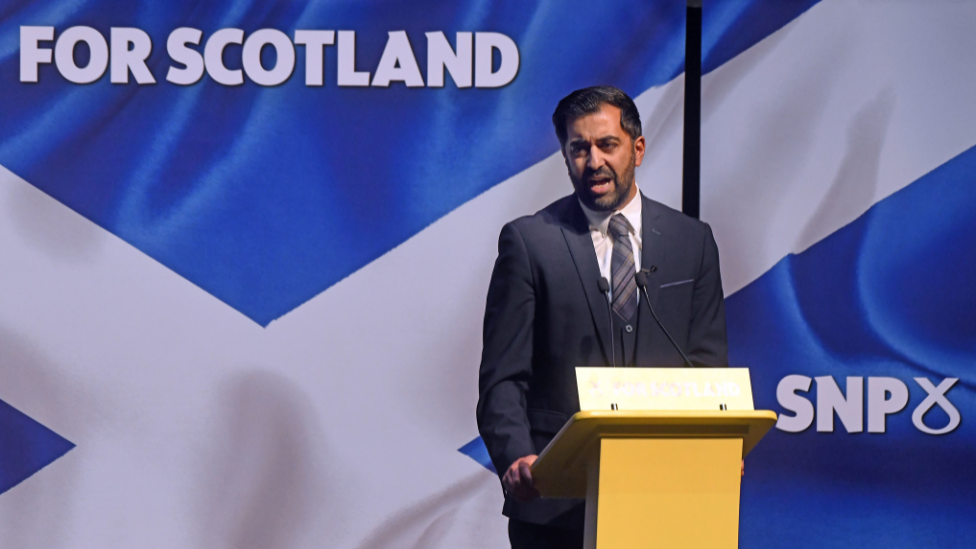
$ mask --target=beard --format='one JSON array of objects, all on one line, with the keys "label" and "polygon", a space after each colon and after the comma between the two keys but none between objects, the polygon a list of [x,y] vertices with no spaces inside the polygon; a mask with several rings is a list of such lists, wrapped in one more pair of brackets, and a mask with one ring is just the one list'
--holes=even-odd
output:
[{"label": "beard", "polygon": [[[567,161],[570,178],[580,200],[591,210],[603,212],[615,211],[622,207],[629,197],[634,184],[635,172],[634,158],[633,153],[625,171],[619,175],[608,166],[604,165],[598,170],[586,169],[581,176],[576,176]],[[604,194],[595,194],[591,189],[595,181],[606,180],[611,184],[611,190]]]}]

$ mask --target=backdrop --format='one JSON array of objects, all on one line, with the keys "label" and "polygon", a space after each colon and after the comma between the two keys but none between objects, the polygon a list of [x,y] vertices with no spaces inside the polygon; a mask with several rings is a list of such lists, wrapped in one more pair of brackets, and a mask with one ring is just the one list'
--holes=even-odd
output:
[{"label": "backdrop", "polygon": [[[751,368],[757,406],[786,415],[748,461],[743,487],[740,536],[743,547],[968,547],[976,532],[976,433],[972,430],[976,403],[976,251],[976,105],[970,92],[976,82],[976,5],[966,2],[825,0],[732,59],[709,50],[709,30],[705,29],[702,130],[702,217],[713,225],[720,250],[729,324],[730,362]],[[724,7],[705,3],[705,17],[720,17]]]},{"label": "backdrop", "polygon": [[[474,411],[485,294],[501,225],[572,191],[548,118],[559,98],[581,86],[612,83],[636,97],[649,148],[637,178],[643,193],[674,207],[680,206],[686,7],[680,2],[291,2],[136,2],[94,1],[11,2],[0,15],[0,547],[501,547],[506,541],[500,488],[477,436]],[[970,53],[976,9],[960,2],[713,0],[703,10],[702,217],[714,226],[722,258],[733,365],[751,367],[757,404],[786,417],[749,460],[743,486],[741,539],[743,547],[962,546],[973,532],[974,440],[972,429],[976,307],[972,170],[976,104],[966,100],[976,76]]]}]

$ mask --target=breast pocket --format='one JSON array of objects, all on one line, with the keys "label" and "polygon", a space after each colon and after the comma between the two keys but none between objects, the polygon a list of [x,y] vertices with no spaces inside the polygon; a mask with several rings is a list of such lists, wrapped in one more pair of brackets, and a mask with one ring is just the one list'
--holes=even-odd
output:
[{"label": "breast pocket", "polygon": [[666,283],[660,285],[660,289],[673,288],[684,285],[693,283],[695,279],[684,279],[686,280],[681,280],[673,282]]},{"label": "breast pocket", "polygon": [[691,318],[694,283],[694,279],[685,279],[669,282],[660,285],[657,298],[657,308],[662,321],[670,329],[675,331],[671,334],[677,339],[684,339],[681,334],[686,334]]}]

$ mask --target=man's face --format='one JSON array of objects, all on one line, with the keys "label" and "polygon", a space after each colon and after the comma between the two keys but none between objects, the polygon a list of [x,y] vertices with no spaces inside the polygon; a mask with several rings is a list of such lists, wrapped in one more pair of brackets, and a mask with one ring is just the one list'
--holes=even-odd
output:
[{"label": "man's face", "polygon": [[615,211],[630,201],[636,194],[634,179],[635,167],[641,164],[645,149],[645,141],[642,135],[633,141],[620,125],[620,109],[610,105],[603,105],[598,112],[567,120],[567,139],[562,150],[570,176],[581,202],[594,211]]}]

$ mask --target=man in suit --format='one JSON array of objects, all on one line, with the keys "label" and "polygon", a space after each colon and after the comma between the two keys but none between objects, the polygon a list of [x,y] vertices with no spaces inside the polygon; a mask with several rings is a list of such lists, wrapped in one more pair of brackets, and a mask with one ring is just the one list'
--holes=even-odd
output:
[{"label": "man in suit", "polygon": [[637,269],[646,273],[649,299],[663,324],[695,366],[727,366],[727,349],[723,298],[717,248],[708,225],[642,196],[634,179],[635,168],[641,164],[645,150],[638,110],[628,95],[613,87],[594,87],[575,91],[560,101],[552,118],[575,192],[534,214],[508,223],[502,229],[487,298],[477,414],[479,428],[506,493],[503,513],[510,518],[509,533],[513,548],[582,547],[584,514],[583,500],[539,499],[531,478],[530,465],[579,406],[575,366],[681,367],[685,362],[650,315],[633,278]]}]

